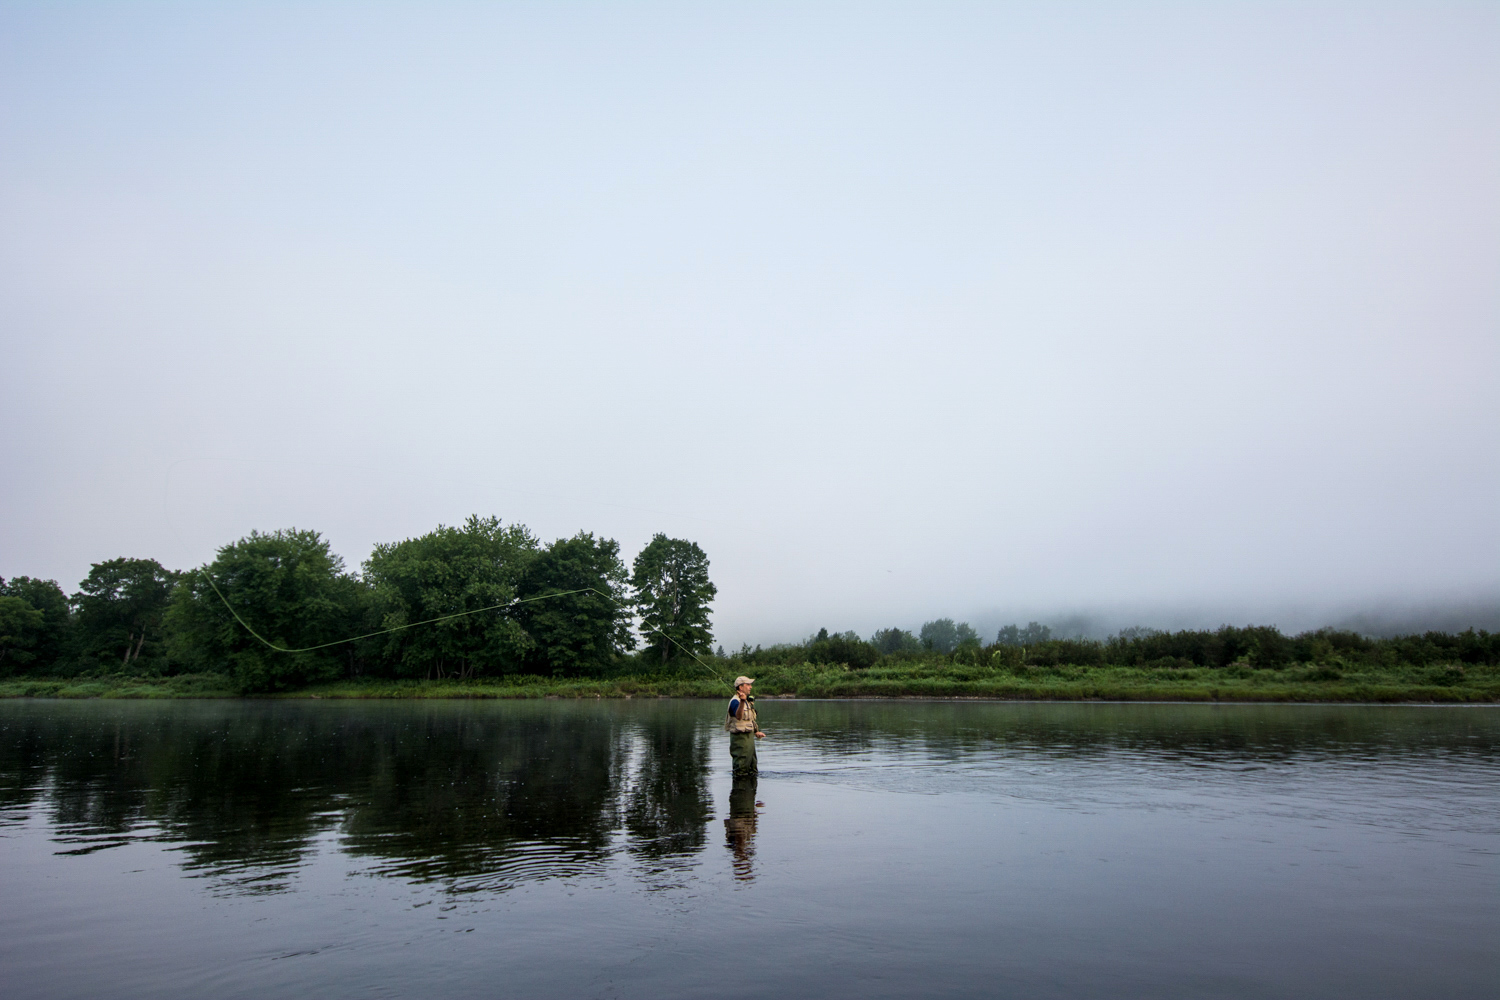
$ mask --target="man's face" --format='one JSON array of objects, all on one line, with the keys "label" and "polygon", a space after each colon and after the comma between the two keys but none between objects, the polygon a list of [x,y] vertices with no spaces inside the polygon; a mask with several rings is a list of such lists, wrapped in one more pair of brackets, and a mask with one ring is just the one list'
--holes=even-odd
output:
[{"label": "man's face", "polygon": [[738,686],[738,693],[743,697],[748,697],[751,691],[752,685],[747,683]]}]

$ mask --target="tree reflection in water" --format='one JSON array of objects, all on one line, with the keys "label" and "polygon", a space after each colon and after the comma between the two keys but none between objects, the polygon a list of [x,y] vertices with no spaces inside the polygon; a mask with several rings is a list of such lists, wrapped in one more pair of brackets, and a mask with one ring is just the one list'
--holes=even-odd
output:
[{"label": "tree reflection in water", "polygon": [[[0,702],[0,828],[41,813],[61,852],[87,854],[139,839],[171,842],[186,869],[228,892],[277,892],[319,851],[360,858],[375,874],[445,883],[453,891],[502,889],[521,881],[601,872],[623,865],[655,886],[668,885],[707,848],[709,758],[721,736],[717,704],[704,702],[339,703],[335,702]],[[805,702],[778,708],[776,755],[801,767],[850,766],[876,752],[883,756],[882,789],[930,792],[969,785],[976,766],[1002,770],[1023,761],[1135,762],[1245,768],[1314,760],[1493,759],[1500,746],[1494,711],[1301,706],[1093,705]],[[735,786],[724,832],[737,877],[751,878],[756,823],[754,786]]]},{"label": "tree reflection in water", "polygon": [[9,706],[0,738],[0,823],[22,821],[36,806],[44,809],[65,851],[84,853],[143,838],[181,843],[185,868],[209,876],[228,892],[275,892],[283,889],[321,837],[332,837],[340,851],[372,860],[376,873],[422,881],[447,881],[452,892],[503,889],[523,880],[569,876],[602,870],[620,833],[628,855],[644,868],[681,862],[704,848],[711,809],[707,788],[709,716],[693,703],[620,708],[548,702],[535,704],[316,705],[272,703],[140,705],[110,704]]},{"label": "tree reflection in water", "polygon": [[711,812],[706,788],[709,748],[707,732],[700,727],[683,726],[678,719],[654,715],[643,720],[641,728],[640,755],[626,803],[625,827],[635,838],[636,850],[640,855],[658,858],[689,853],[704,847],[706,825]]}]

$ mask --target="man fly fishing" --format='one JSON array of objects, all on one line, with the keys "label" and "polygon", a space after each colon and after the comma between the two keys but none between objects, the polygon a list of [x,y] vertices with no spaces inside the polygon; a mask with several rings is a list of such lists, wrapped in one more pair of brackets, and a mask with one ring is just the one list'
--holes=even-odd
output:
[{"label": "man fly fishing", "polygon": [[725,725],[726,731],[730,733],[730,748],[734,777],[747,777],[756,775],[758,771],[756,741],[766,736],[759,729],[751,692],[754,679],[741,675],[735,679],[736,694],[729,702]]}]

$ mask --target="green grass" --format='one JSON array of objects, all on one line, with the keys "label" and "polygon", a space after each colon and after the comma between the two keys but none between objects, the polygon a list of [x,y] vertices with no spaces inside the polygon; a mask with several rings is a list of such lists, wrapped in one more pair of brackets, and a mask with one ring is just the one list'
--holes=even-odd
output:
[{"label": "green grass", "polygon": [[[1241,665],[1224,668],[1038,667],[1009,668],[938,663],[893,663],[862,670],[805,663],[762,668],[757,675],[757,693],[763,697],[844,698],[945,698],[1027,700],[1322,702],[1426,702],[1471,703],[1500,702],[1500,668],[1457,664],[1360,668],[1343,665],[1308,665],[1279,670],[1257,670]],[[437,681],[360,679],[315,685],[273,697],[318,699],[489,698],[721,698],[729,694],[726,684],[703,675],[635,674],[588,680],[524,676],[466,681]],[[0,681],[0,697],[91,698],[221,698],[238,696],[232,681],[219,674],[162,677],[29,678]]]},{"label": "green grass", "polygon": [[227,677],[217,674],[197,674],[166,677],[117,676],[60,678],[13,678],[0,681],[0,698],[219,698],[236,696],[237,690]]},{"label": "green grass", "polygon": [[944,665],[902,664],[856,671],[805,664],[763,671],[756,686],[767,695],[793,693],[802,697],[915,697],[1026,700],[1360,702],[1500,702],[1500,673],[1491,668],[1414,671],[1384,670],[1363,672],[1305,666],[1284,670],[1253,670],[1241,667],[1182,669],[1070,666],[1014,669]]}]

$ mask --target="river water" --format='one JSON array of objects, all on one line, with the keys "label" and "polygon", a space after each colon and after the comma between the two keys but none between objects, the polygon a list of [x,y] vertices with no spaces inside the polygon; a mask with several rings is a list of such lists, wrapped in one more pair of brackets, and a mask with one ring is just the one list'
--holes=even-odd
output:
[{"label": "river water", "polygon": [[717,704],[702,702],[0,702],[0,990],[8,997],[946,997],[1494,997],[1500,980],[1500,710],[1489,708],[763,701],[760,780],[734,786]]}]

